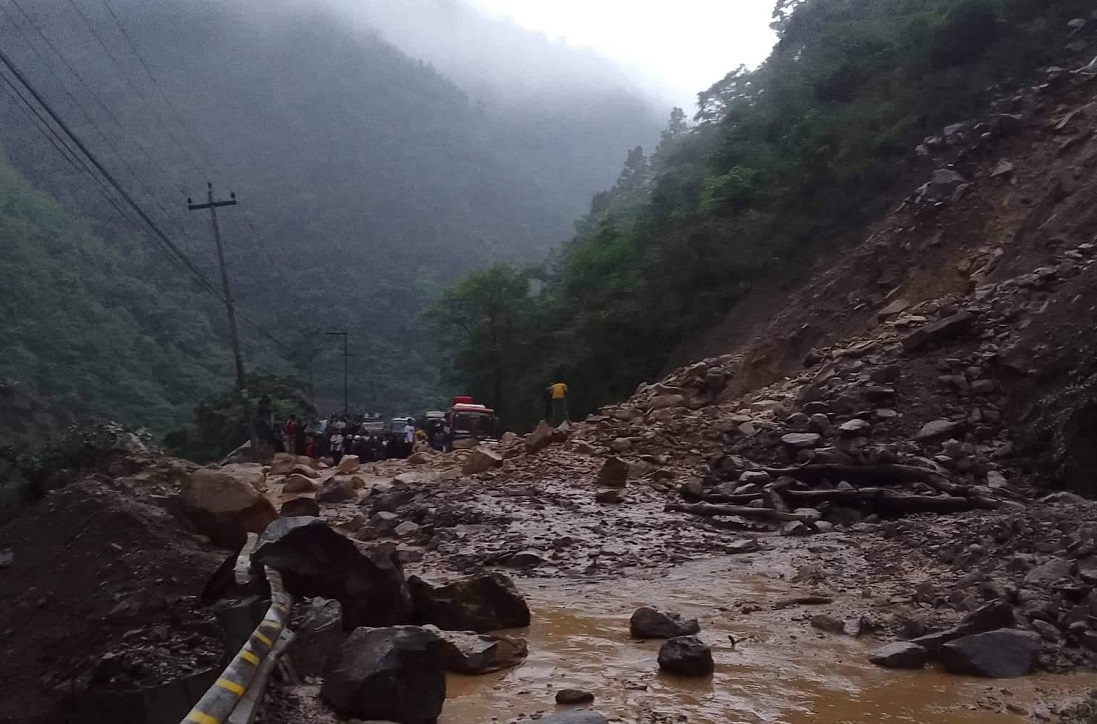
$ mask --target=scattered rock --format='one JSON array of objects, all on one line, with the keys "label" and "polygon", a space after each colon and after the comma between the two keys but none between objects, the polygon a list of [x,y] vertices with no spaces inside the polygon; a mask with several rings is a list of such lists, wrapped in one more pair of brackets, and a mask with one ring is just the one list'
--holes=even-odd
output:
[{"label": "scattered rock", "polygon": [[867,659],[872,663],[883,668],[900,669],[921,669],[929,659],[929,653],[925,648],[910,642],[895,642],[875,651]]},{"label": "scattered rock", "polygon": [[360,466],[360,461],[357,455],[346,455],[341,458],[339,463],[336,468],[338,473],[344,475],[349,475],[357,472]]},{"label": "scattered rock", "polygon": [[598,482],[602,485],[608,487],[622,488],[626,486],[628,480],[630,468],[627,462],[617,457],[610,457],[605,460],[598,476]]},{"label": "scattered rock", "polygon": [[962,423],[944,419],[940,419],[929,422],[922,426],[915,436],[916,441],[926,441],[940,438],[952,435],[962,426]]},{"label": "scattered rock", "polygon": [[465,475],[475,475],[484,473],[503,464],[503,460],[502,456],[492,451],[481,447],[472,449],[471,453],[462,466],[462,473]]},{"label": "scattered rock", "polygon": [[633,638],[644,639],[668,639],[696,634],[700,632],[700,626],[696,619],[685,620],[680,614],[660,611],[652,607],[641,607],[634,612],[630,619],[630,633]]},{"label": "scattered rock", "polygon": [[902,343],[904,348],[909,352],[917,351],[928,345],[943,342],[967,334],[974,322],[974,315],[966,311],[962,311],[943,319],[926,325],[903,338]]},{"label": "scattered rock", "polygon": [[595,695],[589,691],[574,689],[565,689],[558,692],[555,697],[556,703],[560,705],[577,705],[591,703],[595,701]]},{"label": "scattered rock", "polygon": [[299,474],[294,474],[287,478],[283,486],[283,493],[307,493],[317,491],[317,484],[312,478]]},{"label": "scattered rock", "polygon": [[444,631],[434,626],[429,625],[422,628],[435,633],[443,643],[438,660],[438,665],[446,671],[469,675],[484,674],[516,666],[523,662],[529,653],[526,641],[518,637],[504,636],[486,636],[471,632]]},{"label": "scattered rock", "polygon": [[354,499],[358,496],[351,482],[345,479],[333,478],[324,483],[321,488],[316,497],[317,501],[327,503],[339,503]]},{"label": "scattered rock", "polygon": [[714,671],[714,661],[710,647],[694,636],[678,636],[667,640],[660,649],[658,656],[658,663],[661,670],[674,675],[694,677],[704,677],[711,676]]},{"label": "scattered rock", "polygon": [[299,516],[318,517],[321,511],[318,503],[315,498],[307,496],[302,496],[284,501],[281,506],[279,513],[279,517],[292,517]]},{"label": "scattered rock", "polygon": [[416,620],[448,630],[484,632],[502,629],[526,627],[530,622],[530,611],[524,599],[509,578],[499,572],[491,572],[439,587],[434,586],[413,575],[409,580],[414,601]]},{"label": "scattered rock", "polygon": [[608,490],[599,491],[595,496],[595,502],[602,504],[619,504],[624,502],[625,498],[623,492],[618,489],[606,489]]},{"label": "scattered rock", "polygon": [[821,435],[817,433],[789,433],[781,436],[781,441],[786,445],[795,449],[804,449],[817,447],[821,440]]}]

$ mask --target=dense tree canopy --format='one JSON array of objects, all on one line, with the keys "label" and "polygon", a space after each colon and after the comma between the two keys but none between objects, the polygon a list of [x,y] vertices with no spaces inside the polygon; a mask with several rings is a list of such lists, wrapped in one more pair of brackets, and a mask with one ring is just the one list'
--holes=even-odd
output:
[{"label": "dense tree canopy", "polygon": [[[1087,14],[1091,6],[1080,0],[781,0],[774,15],[779,40],[770,58],[756,70],[738,68],[700,95],[693,127],[687,130],[684,115],[676,110],[650,160],[638,149],[630,152],[616,187],[595,197],[589,214],[577,224],[577,236],[544,265],[524,272],[500,270],[469,277],[455,292],[466,297],[483,297],[500,278],[537,277],[541,285],[521,299],[525,329],[510,332],[518,348],[534,342],[552,353],[509,367],[497,387],[524,391],[529,406],[550,374],[564,374],[574,394],[573,410],[584,412],[629,394],[637,383],[655,376],[686,336],[719,318],[750,288],[796,268],[796,259],[815,244],[861,226],[881,211],[904,157],[919,139],[979,110],[993,96],[1063,50],[1069,19]],[[491,366],[480,336],[454,337],[452,326],[437,331],[451,351],[443,358],[448,380],[472,380]],[[521,349],[497,351],[505,360],[519,355]]]}]

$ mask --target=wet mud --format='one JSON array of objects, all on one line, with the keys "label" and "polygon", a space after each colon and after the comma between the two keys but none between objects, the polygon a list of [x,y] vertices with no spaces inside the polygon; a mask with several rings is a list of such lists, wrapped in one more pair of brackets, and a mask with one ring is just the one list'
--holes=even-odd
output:
[{"label": "wet mud", "polygon": [[[761,558],[751,567],[729,558],[683,565],[667,573],[593,582],[526,580],[520,583],[533,608],[534,625],[527,631],[531,655],[523,666],[484,677],[451,677],[442,723],[503,722],[557,710],[554,694],[564,688],[586,689],[596,695],[595,708],[616,721],[648,723],[688,721],[697,724],[777,722],[787,723],[956,722],[984,724],[1028,721],[1035,701],[1060,698],[1097,685],[1097,675],[1037,676],[1008,681],[961,678],[933,671],[895,672],[872,667],[864,658],[880,641],[815,632],[804,620],[812,608],[783,603],[806,590],[788,582],[782,570]],[[628,636],[628,619],[635,607],[652,604],[700,619],[703,639],[712,646],[717,666],[713,679],[691,680],[660,674],[655,660],[661,641],[636,642]]]}]

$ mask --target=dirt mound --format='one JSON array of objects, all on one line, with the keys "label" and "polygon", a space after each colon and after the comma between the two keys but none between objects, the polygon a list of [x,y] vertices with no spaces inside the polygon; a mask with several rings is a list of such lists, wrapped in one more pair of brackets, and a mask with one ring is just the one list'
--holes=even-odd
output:
[{"label": "dirt mound", "polygon": [[100,690],[143,688],[220,665],[224,650],[219,627],[209,614],[195,609],[195,598],[223,558],[206,540],[190,532],[162,507],[170,498],[176,482],[193,467],[179,461],[142,459],[126,465],[133,474],[120,478],[92,477],[55,491],[0,529],[0,550],[11,550],[11,564],[0,569],[0,608],[6,613],[0,623],[0,639],[6,654],[0,661],[0,722],[56,722],[90,685]]}]

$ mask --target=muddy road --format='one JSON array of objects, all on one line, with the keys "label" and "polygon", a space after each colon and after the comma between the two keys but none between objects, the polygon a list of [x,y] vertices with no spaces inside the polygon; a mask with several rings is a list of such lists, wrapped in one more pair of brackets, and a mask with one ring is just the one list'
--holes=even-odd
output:
[{"label": "muddy road", "polygon": [[[560,689],[584,689],[596,695],[593,707],[616,722],[658,722],[1024,722],[1096,687],[1097,675],[1075,671],[999,681],[951,676],[931,668],[915,672],[888,671],[869,664],[865,657],[914,622],[935,629],[956,623],[963,611],[918,599],[928,582],[944,587],[964,573],[920,553],[910,553],[910,540],[897,540],[893,525],[863,523],[804,538],[779,536],[745,522],[702,519],[664,510],[668,494],[660,485],[630,485],[619,504],[597,503],[590,482],[598,460],[558,450],[547,470],[523,468],[458,479],[441,459],[427,467],[388,463],[361,471],[366,483],[358,499],[324,508],[324,516],[345,534],[367,541],[396,539],[409,571],[440,582],[489,567],[511,575],[533,609],[533,626],[515,633],[528,639],[530,655],[520,667],[482,676],[450,676],[443,723],[513,722],[558,711],[553,698]],[[661,642],[631,640],[627,621],[635,609],[648,604],[699,619],[702,639],[712,647],[717,669],[713,679],[690,680],[661,674],[655,658]],[[266,722],[340,722],[317,697],[317,684],[277,691]],[[828,633],[811,624],[817,616],[841,622],[843,633]],[[396,521],[416,524],[394,534]],[[962,519],[951,524],[972,527]]]}]

